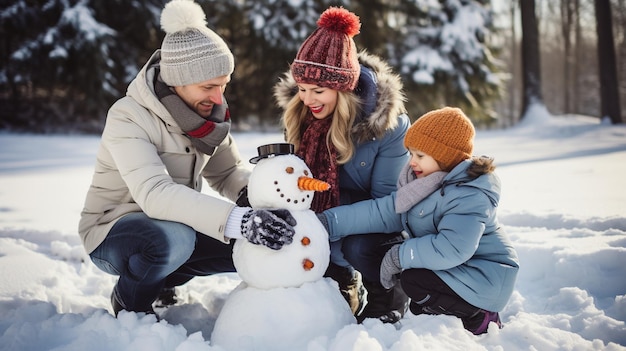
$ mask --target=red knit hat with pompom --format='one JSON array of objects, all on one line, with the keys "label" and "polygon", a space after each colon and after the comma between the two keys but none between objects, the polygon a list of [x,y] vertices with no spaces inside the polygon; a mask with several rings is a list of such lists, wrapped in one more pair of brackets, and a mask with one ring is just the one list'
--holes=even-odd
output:
[{"label": "red knit hat with pompom", "polygon": [[291,66],[292,75],[298,84],[312,84],[341,91],[353,91],[357,84],[360,72],[360,67],[357,57],[357,53],[353,37],[358,34],[361,26],[358,16],[341,7],[331,7],[322,13],[317,23],[318,27],[302,44]]}]

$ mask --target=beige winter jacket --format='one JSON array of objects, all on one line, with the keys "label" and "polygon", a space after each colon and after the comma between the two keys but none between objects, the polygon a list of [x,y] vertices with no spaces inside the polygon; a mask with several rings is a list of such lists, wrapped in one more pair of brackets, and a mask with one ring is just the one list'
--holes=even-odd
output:
[{"label": "beige winter jacket", "polygon": [[206,235],[225,242],[224,232],[228,216],[235,205],[231,202],[201,193],[202,177],[206,179],[209,185],[222,196],[234,201],[242,188],[247,185],[250,169],[242,160],[230,133],[210,157],[196,150],[155,95],[152,84],[161,54],[157,50],[129,86],[126,97],[120,99],[109,110],[97,157],[93,179],[87,194],[79,225],[79,233],[87,253],[92,252],[104,239],[115,222],[127,213],[143,211],[152,218],[183,223]]}]

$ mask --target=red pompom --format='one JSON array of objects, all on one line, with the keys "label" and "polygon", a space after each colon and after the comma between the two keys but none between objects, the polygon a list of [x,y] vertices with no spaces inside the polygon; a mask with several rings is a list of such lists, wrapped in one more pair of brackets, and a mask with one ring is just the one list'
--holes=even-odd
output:
[{"label": "red pompom", "polygon": [[341,7],[331,7],[322,13],[317,23],[318,26],[333,31],[343,33],[351,37],[352,37],[359,33],[361,24],[357,15]]}]

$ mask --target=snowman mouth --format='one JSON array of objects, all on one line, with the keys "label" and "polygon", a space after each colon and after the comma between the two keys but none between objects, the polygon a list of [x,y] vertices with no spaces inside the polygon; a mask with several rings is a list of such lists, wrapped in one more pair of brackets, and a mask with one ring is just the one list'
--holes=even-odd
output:
[{"label": "snowman mouth", "polygon": [[310,194],[307,193],[303,194],[305,196],[299,199],[290,197],[283,191],[279,185],[278,181],[274,181],[275,188],[281,199],[285,199],[283,200],[288,203],[299,204],[297,203],[308,201],[306,200],[310,198]]}]

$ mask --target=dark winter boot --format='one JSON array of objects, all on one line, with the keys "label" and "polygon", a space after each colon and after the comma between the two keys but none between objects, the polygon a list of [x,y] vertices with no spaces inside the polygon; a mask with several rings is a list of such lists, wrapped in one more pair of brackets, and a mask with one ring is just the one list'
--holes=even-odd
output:
[{"label": "dark winter boot", "polygon": [[[116,289],[117,288],[114,288],[111,294],[111,303],[115,318],[116,317],[117,317],[120,311],[125,310],[127,310],[120,301],[117,296]],[[142,311],[133,311],[135,312],[149,314],[155,315],[157,322],[160,321],[160,318],[152,308],[148,309],[150,310]]]},{"label": "dark winter boot", "polygon": [[111,296],[111,303],[113,312],[115,317],[117,317],[120,311],[125,309],[118,300],[116,296],[115,295],[115,291],[112,291]]},{"label": "dark winter boot", "polygon": [[493,322],[497,324],[498,328],[502,328],[502,324],[498,312],[492,312],[480,309],[476,314],[470,317],[466,318],[462,318],[462,322],[465,329],[471,332],[475,335],[479,335],[487,333],[489,323]]},{"label": "dark winter boot", "polygon": [[173,288],[163,288],[154,303],[154,307],[159,308],[166,308],[170,306],[175,305],[178,301],[175,290],[175,288],[171,287]]},{"label": "dark winter boot", "polygon": [[471,332],[475,335],[485,334],[487,331],[489,323],[494,322],[499,328],[503,328],[498,312],[487,311],[474,306],[468,303],[458,296],[446,295],[430,296],[424,299],[421,304],[411,300],[409,308],[412,313],[416,315],[422,314],[443,315],[451,315],[460,318],[465,329]]},{"label": "dark winter boot", "polygon": [[360,323],[367,318],[376,318],[380,320],[384,323],[396,323],[403,317],[408,307],[408,303],[409,299],[402,289],[399,283],[394,288],[387,290],[379,283],[375,283],[364,281],[364,285],[367,291],[367,298],[368,302],[361,314],[357,317],[357,321]]},{"label": "dark winter boot", "polygon": [[349,305],[352,312],[355,316],[360,312],[361,312],[366,303],[366,291],[362,283],[360,272],[357,271],[350,267],[342,267],[332,263],[330,263],[324,277],[329,277],[337,282],[341,293]]}]

